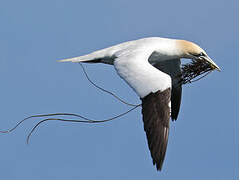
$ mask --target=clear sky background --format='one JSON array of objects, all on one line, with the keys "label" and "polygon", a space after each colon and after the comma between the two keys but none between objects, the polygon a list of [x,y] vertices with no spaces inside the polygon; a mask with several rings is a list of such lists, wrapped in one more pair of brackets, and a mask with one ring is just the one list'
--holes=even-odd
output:
[{"label": "clear sky background", "polygon": [[[29,120],[11,134],[0,134],[0,178],[6,180],[32,179],[37,180],[60,179],[91,179],[112,180],[175,179],[192,179],[196,180],[207,179],[238,179],[239,144],[238,91],[238,59],[239,35],[238,12],[239,2],[235,0],[166,1],[150,0],[146,1],[130,0],[90,0],[86,1],[68,0],[43,0],[39,1],[29,0],[0,0],[0,105],[1,109],[0,128],[4,130],[10,128],[20,120],[30,115],[42,113],[67,112],[76,113],[97,119],[103,119],[126,111],[128,107],[118,102],[110,96],[99,91],[90,85],[83,74],[79,64],[67,63],[57,63],[56,60],[81,55],[122,42],[145,37],[156,36],[185,39],[198,43],[212,58],[221,68],[223,72],[214,72],[205,78],[193,84],[184,86],[182,104],[178,120],[171,124],[170,137],[166,156],[162,172],[157,172],[152,162],[148,148],[141,115],[141,108],[115,121],[96,125],[55,122],[44,123],[33,135],[29,146],[25,144],[26,136],[38,120]],[[86,65],[89,75],[95,82],[132,103],[140,103],[139,98],[117,75],[113,67],[106,65]]]}]

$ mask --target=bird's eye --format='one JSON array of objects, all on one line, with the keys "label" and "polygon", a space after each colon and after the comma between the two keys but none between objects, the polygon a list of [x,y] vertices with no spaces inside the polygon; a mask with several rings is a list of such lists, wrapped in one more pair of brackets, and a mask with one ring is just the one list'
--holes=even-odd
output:
[{"label": "bird's eye", "polygon": [[205,56],[205,55],[202,51],[198,56],[200,57],[201,56]]},{"label": "bird's eye", "polygon": [[206,56],[205,53],[202,52],[198,54],[191,54],[195,57],[197,57],[197,58]]}]

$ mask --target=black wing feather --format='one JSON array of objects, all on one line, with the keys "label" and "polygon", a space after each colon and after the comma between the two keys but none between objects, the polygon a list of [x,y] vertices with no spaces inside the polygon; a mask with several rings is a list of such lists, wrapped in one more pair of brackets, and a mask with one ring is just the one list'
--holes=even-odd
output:
[{"label": "black wing feather", "polygon": [[165,73],[171,76],[172,82],[171,107],[172,110],[171,113],[172,120],[176,120],[178,116],[180,108],[182,92],[182,85],[181,80],[182,76],[180,64],[181,64],[180,59],[173,59],[171,60],[165,61],[155,64],[153,64],[156,68]]},{"label": "black wing feather", "polygon": [[153,164],[156,165],[157,170],[161,170],[165,156],[167,147],[168,139],[169,128],[170,110],[169,104],[170,102],[171,93],[171,89],[169,88],[164,91],[161,92],[159,91],[155,93],[151,93],[145,97],[141,99],[142,101],[142,110],[144,126],[144,129],[146,133],[148,141],[148,145],[151,153],[151,156],[153,160]]}]

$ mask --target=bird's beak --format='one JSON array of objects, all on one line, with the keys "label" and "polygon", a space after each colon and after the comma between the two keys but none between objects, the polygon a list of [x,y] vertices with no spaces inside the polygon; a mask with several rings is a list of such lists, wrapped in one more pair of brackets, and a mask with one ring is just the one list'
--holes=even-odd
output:
[{"label": "bird's beak", "polygon": [[213,60],[208,56],[202,58],[209,63],[213,69],[215,69],[219,71],[221,71],[221,70],[217,64],[213,62]]}]

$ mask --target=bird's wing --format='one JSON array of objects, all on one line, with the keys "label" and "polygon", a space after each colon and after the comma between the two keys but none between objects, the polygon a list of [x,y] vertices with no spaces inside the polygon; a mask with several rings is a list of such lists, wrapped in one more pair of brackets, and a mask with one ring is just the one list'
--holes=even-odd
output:
[{"label": "bird's wing", "polygon": [[146,133],[148,141],[148,145],[151,153],[151,156],[153,160],[153,164],[156,164],[157,170],[161,170],[165,155],[168,141],[168,140],[170,113],[171,81],[170,76],[154,67],[148,62],[148,59],[153,52],[143,50],[127,50],[116,54],[117,58],[115,59],[114,64],[116,70],[120,77],[124,79],[136,92],[141,98],[142,102],[142,112],[144,125],[144,129]]},{"label": "bird's wing", "polygon": [[181,101],[182,91],[181,74],[182,76],[181,70],[181,66],[180,68],[181,63],[180,59],[174,59],[172,60],[164,61],[157,63],[153,64],[156,68],[166,73],[171,76],[172,82],[171,102],[171,107],[172,111],[171,112],[171,116],[172,120],[176,120],[178,116],[180,108]]}]

